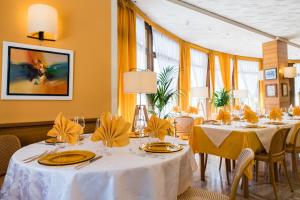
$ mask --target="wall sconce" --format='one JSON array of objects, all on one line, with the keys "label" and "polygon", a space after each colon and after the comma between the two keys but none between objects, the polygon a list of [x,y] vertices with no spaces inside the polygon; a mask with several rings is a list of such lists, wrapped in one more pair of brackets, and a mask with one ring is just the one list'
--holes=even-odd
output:
[{"label": "wall sconce", "polygon": [[287,78],[295,78],[297,74],[296,71],[296,67],[285,67],[284,70],[284,77]]},{"label": "wall sconce", "polygon": [[55,41],[57,38],[57,27],[58,17],[57,10],[53,7],[43,4],[34,4],[29,7],[28,12],[28,35],[27,37],[40,40]]}]

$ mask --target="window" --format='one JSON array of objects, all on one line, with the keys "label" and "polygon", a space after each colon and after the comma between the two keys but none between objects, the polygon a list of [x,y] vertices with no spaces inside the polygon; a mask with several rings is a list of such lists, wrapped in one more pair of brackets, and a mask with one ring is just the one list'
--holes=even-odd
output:
[{"label": "window", "polygon": [[254,61],[238,60],[238,88],[241,89],[247,89],[248,91],[248,99],[241,99],[241,102],[247,104],[253,109],[258,109],[259,107],[259,63]]},{"label": "window", "polygon": [[[196,49],[191,49],[190,53],[191,61],[191,73],[190,71],[191,88],[198,87],[205,87],[206,85],[207,74],[208,60],[208,56],[207,54],[200,51],[194,50]],[[190,100],[191,105],[197,105],[198,101],[197,97],[191,97]]]},{"label": "window", "polygon": [[[143,70],[147,69],[147,64],[146,45],[146,39],[145,26],[144,19],[143,21],[140,17],[136,17],[136,41],[137,51],[136,60],[137,68],[141,70]],[[142,105],[146,105],[146,96],[147,95],[143,94],[141,96],[141,103]],[[137,95],[137,100],[138,104],[140,100],[140,96],[138,95]]]},{"label": "window", "polygon": [[[175,72],[173,81],[171,85],[172,90],[173,89],[178,89],[178,84],[179,62],[179,44],[175,41],[167,37],[161,33],[154,29],[152,29],[153,31],[153,51],[155,52],[154,65],[154,71],[158,74],[165,68],[170,66],[174,68]],[[177,105],[177,99],[173,99],[173,101],[168,104],[164,112],[165,114],[169,113],[172,109],[173,106]]]},{"label": "window", "polygon": [[220,63],[219,56],[216,55],[215,58],[215,92],[217,92],[223,89],[224,87],[222,77],[220,66]]},{"label": "window", "polygon": [[293,65],[296,66],[297,75],[294,80],[295,82],[295,105],[299,106],[300,104],[300,63]]}]

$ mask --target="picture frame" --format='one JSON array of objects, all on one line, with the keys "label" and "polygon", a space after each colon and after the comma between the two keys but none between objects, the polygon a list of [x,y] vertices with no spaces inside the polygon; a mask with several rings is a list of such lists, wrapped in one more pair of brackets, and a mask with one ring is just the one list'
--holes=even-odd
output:
[{"label": "picture frame", "polygon": [[278,95],[277,88],[277,84],[266,84],[265,87],[266,97],[277,97]]},{"label": "picture frame", "polygon": [[69,50],[46,47],[3,41],[2,57],[3,55],[2,64],[2,76],[1,99],[8,100],[72,100],[73,94],[73,51]]},{"label": "picture frame", "polygon": [[281,90],[283,98],[284,97],[288,97],[288,84],[286,83],[282,83],[281,86]]},{"label": "picture frame", "polygon": [[276,80],[277,78],[277,69],[275,68],[271,68],[269,69],[265,69],[264,73],[265,77],[265,80]]}]

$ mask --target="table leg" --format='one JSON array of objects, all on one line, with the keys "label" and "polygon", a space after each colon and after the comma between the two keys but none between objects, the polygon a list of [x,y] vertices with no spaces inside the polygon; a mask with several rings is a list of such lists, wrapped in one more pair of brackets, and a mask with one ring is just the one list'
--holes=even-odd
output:
[{"label": "table leg", "polygon": [[244,174],[243,176],[243,181],[242,182],[243,186],[244,196],[245,198],[249,198],[249,190],[248,179]]},{"label": "table leg", "polygon": [[204,181],[205,181],[205,157],[204,153],[199,153],[200,161],[200,172],[201,180]]}]

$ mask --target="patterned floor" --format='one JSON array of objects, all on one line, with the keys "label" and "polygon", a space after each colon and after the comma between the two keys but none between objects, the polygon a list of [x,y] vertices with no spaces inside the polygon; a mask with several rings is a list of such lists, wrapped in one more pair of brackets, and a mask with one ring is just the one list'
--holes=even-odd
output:
[{"label": "patterned floor", "polygon": [[[199,168],[194,174],[194,183],[193,187],[199,187],[211,191],[220,192],[224,194],[228,194],[230,190],[230,186],[228,185],[226,179],[225,167],[224,163],[220,172],[219,169],[219,158],[214,156],[209,156],[208,163],[206,171],[206,181],[204,182],[200,180],[200,175]],[[260,163],[259,178],[258,182],[252,180],[249,184],[250,195],[249,199],[258,200],[271,200],[275,198],[271,184],[269,184],[268,180],[267,173],[264,173],[264,164]],[[294,189],[294,193],[291,192],[287,182],[284,175],[282,170],[279,176],[279,181],[277,185],[277,188],[279,192],[279,196],[281,200],[300,200],[300,179],[297,179],[295,176],[291,177],[292,183]],[[239,189],[237,197],[238,200],[243,200],[243,192]],[[291,171],[290,161],[288,158],[288,163],[289,175],[292,176]],[[300,160],[297,165],[300,172]],[[196,155],[197,163],[198,161],[198,156]]]}]

